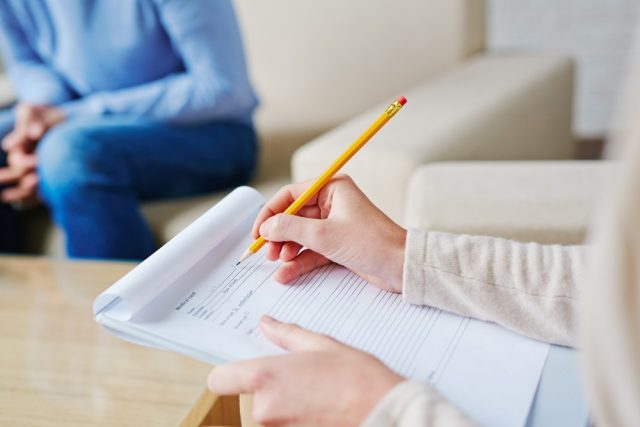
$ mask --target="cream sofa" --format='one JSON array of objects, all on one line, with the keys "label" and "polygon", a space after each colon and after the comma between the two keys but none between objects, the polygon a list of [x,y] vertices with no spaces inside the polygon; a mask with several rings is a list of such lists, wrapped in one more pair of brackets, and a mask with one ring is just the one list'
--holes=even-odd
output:
[{"label": "cream sofa", "polygon": [[[396,95],[406,95],[409,101],[405,108],[354,160],[346,169],[377,203],[396,220],[405,223],[406,193],[411,175],[422,165],[436,161],[470,159],[566,159],[572,156],[570,122],[573,76],[572,63],[566,58],[537,54],[493,54],[484,51],[485,3],[480,0],[369,0],[354,1],[328,0],[311,4],[294,0],[274,0],[267,2],[235,0],[243,31],[252,76],[262,103],[255,120],[262,140],[262,158],[258,175],[252,184],[268,196],[290,179],[290,160],[293,153],[293,180],[315,177]],[[225,194],[220,193],[190,199],[144,203],[143,210],[160,242],[165,242]],[[60,233],[39,215],[31,213],[27,220],[33,248],[50,253],[61,253]]]},{"label": "cream sofa", "polygon": [[406,223],[411,227],[456,233],[489,235],[528,242],[533,241],[549,244],[576,244],[584,242],[598,198],[602,195],[607,181],[613,174],[615,165],[608,161],[535,161],[489,162],[442,162],[421,166],[412,176],[409,184]]},{"label": "cream sofa", "polygon": [[[478,54],[462,61],[447,72],[406,91],[409,102],[390,124],[345,168],[376,204],[397,221],[406,224],[407,188],[413,173],[424,164],[442,161],[467,160],[521,160],[570,159],[573,155],[571,128],[572,65],[567,59],[542,55],[504,54]],[[365,113],[321,136],[296,151],[293,160],[293,180],[307,179],[314,176],[362,129],[381,111],[385,103],[381,103]]]}]

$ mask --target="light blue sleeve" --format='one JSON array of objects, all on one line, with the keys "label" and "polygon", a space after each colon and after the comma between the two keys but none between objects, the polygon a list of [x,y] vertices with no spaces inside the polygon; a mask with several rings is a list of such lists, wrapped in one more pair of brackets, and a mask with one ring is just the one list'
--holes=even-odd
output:
[{"label": "light blue sleeve", "polygon": [[33,51],[25,35],[26,30],[21,27],[6,2],[0,2],[0,51],[11,82],[19,100],[36,103],[53,104],[59,104],[73,99],[74,94],[62,76],[42,62],[41,58]]},{"label": "light blue sleeve", "polygon": [[184,123],[217,119],[248,121],[257,104],[257,99],[249,81],[239,27],[230,0],[155,0],[159,15],[176,50],[183,60],[186,71],[134,87],[113,91],[96,93],[62,106],[68,115],[125,114],[164,121]]}]

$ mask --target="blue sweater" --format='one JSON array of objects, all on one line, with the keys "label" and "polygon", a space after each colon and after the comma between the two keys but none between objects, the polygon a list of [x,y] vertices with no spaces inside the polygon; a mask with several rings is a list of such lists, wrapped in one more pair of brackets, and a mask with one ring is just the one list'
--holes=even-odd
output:
[{"label": "blue sweater", "polygon": [[257,99],[249,81],[238,24],[230,0],[0,0],[0,50],[19,100],[59,105],[69,116],[123,114],[158,120],[184,123],[217,120],[228,120],[250,123]]}]

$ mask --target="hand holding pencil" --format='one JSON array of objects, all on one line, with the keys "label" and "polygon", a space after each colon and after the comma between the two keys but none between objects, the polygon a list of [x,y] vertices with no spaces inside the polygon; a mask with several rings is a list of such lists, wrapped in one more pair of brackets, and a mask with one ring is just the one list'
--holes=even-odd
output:
[{"label": "hand holding pencil", "polygon": [[[403,97],[400,97],[390,105],[366,131],[335,161],[331,164],[327,170],[288,206],[283,213],[294,215],[298,213],[335,175],[383,126],[406,104],[407,100]],[[254,242],[241,257],[236,266],[261,249],[267,241],[264,236],[258,236]]]},{"label": "hand holding pencil", "polygon": [[265,257],[272,261],[280,259],[283,263],[272,277],[280,283],[295,283],[295,279],[317,268],[332,262],[342,265],[383,290],[401,292],[405,249],[406,231],[396,224],[375,206],[347,175],[338,175],[330,180],[296,215],[284,214],[284,210],[309,187],[312,181],[286,185],[264,206],[257,216],[252,232],[253,237],[264,236],[267,240]]}]

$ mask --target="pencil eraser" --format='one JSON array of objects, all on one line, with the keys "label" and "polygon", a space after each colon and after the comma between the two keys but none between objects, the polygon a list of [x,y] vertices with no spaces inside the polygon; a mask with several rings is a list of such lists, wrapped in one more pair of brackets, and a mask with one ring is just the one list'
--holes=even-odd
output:
[{"label": "pencil eraser", "polygon": [[397,102],[398,102],[402,105],[404,106],[407,102],[407,99],[403,96],[401,96],[397,98]]}]

